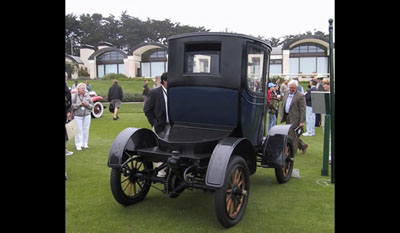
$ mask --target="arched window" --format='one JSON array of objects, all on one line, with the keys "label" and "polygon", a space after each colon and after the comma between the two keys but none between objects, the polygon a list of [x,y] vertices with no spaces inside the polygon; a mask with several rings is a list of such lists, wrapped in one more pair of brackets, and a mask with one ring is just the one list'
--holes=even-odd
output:
[{"label": "arched window", "polygon": [[141,76],[144,77],[151,77],[160,76],[162,73],[167,71],[167,51],[166,51],[162,49],[155,48],[157,49],[152,49],[143,53],[142,55],[141,70]]},{"label": "arched window", "polygon": [[327,52],[326,48],[322,46],[315,43],[304,43],[293,47],[290,51],[290,57],[320,57],[327,56]]},{"label": "arched window", "polygon": [[291,74],[301,73],[305,76],[317,73],[328,73],[328,63],[327,50],[325,47],[315,43],[304,43],[297,45],[290,50],[290,57],[289,66]]},{"label": "arched window", "polygon": [[110,51],[99,55],[96,59],[97,67],[97,76],[101,78],[105,75],[112,73],[124,73],[124,63],[123,58],[124,60],[124,55],[116,51]]}]

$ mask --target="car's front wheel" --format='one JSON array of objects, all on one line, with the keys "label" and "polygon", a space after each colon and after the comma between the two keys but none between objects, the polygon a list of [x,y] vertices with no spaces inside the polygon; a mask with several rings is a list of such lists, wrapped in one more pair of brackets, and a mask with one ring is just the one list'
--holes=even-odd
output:
[{"label": "car's front wheel", "polygon": [[144,199],[148,192],[151,186],[151,181],[146,180],[141,178],[138,178],[137,173],[146,174],[153,170],[153,166],[151,162],[143,162],[133,159],[118,170],[118,168],[113,168],[111,172],[110,180],[111,190],[114,197],[119,203],[125,206],[134,204]]},{"label": "car's front wheel", "polygon": [[242,218],[244,214],[247,204],[249,197],[250,185],[249,170],[246,161],[240,156],[235,155],[231,158],[227,168],[224,182],[223,186],[216,191],[215,198],[215,202],[216,214],[219,221],[224,227],[229,227],[233,226],[239,222]]}]

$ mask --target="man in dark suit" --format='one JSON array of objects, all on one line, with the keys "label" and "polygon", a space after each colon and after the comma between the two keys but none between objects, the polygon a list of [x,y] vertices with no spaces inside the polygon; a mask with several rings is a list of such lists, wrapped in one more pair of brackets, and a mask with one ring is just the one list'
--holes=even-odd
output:
[{"label": "man in dark suit", "polygon": [[154,129],[157,134],[161,132],[165,129],[166,125],[169,124],[168,114],[167,97],[168,97],[167,90],[168,85],[167,80],[167,72],[164,72],[161,77],[161,87],[156,88],[151,90],[148,97],[147,101],[145,102],[143,110],[149,122]]},{"label": "man in dark suit", "polygon": [[[71,100],[71,94],[69,88],[67,84],[68,75],[66,71],[65,74],[65,124],[66,124],[69,117],[72,103]],[[68,138],[67,131],[65,127],[65,156],[73,155],[73,152],[67,150],[67,143],[69,139]],[[68,178],[68,177],[65,171],[65,180],[69,179]]]},{"label": "man in dark suit", "polygon": [[293,154],[296,154],[297,150],[298,149],[302,150],[303,155],[306,151],[308,145],[303,142],[300,138],[300,134],[297,133],[293,130],[299,127],[304,127],[304,123],[306,119],[306,102],[304,96],[301,92],[297,90],[298,83],[294,79],[288,83],[289,89],[288,95],[284,96],[281,113],[281,122],[285,122],[292,125],[289,131],[289,135],[293,140]]}]

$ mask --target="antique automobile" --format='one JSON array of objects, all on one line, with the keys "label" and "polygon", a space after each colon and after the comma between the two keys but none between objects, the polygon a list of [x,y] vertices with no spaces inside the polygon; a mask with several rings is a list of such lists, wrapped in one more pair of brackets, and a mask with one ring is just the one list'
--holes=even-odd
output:
[{"label": "antique automobile", "polygon": [[[91,97],[92,101],[94,105],[94,106],[91,113],[92,118],[99,118],[102,116],[105,107],[103,105],[100,101],[104,99],[103,98],[102,96],[98,96],[95,91],[92,91],[88,93]],[[77,91],[76,89],[72,89],[71,91],[71,95],[77,93]]]},{"label": "antique automobile", "polygon": [[[292,141],[288,136],[289,125],[276,125],[267,133],[265,129],[266,111],[266,86],[268,79],[269,61],[271,46],[257,38],[240,34],[208,32],[204,33],[189,33],[168,37],[169,48],[168,75],[168,112],[171,126],[158,134],[147,128],[125,128],[114,140],[109,151],[108,164],[111,169],[110,182],[112,193],[117,202],[125,206],[136,203],[144,199],[153,183],[162,183],[164,195],[174,199],[187,189],[201,189],[215,194],[215,213],[221,225],[228,228],[238,223],[243,217],[250,194],[250,176],[256,172],[257,167],[266,168],[274,168],[276,177],[279,183],[285,183],[290,179],[293,167]],[[165,177],[158,175],[161,170],[167,171]],[[162,161],[160,167],[154,165]]]}]

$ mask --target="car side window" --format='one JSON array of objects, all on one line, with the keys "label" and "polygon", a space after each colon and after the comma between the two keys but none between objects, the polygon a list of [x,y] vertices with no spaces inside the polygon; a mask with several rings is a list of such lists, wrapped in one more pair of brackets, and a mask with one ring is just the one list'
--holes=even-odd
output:
[{"label": "car side window", "polygon": [[248,55],[247,64],[247,79],[248,87],[250,91],[258,93],[262,93],[263,88],[262,87],[262,80],[264,64],[265,64],[264,59],[264,51],[260,49],[251,46],[247,46],[247,57]]}]

